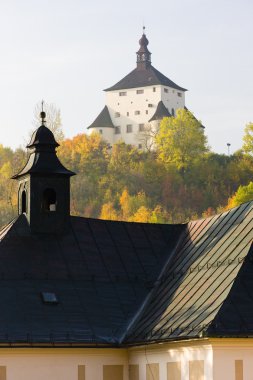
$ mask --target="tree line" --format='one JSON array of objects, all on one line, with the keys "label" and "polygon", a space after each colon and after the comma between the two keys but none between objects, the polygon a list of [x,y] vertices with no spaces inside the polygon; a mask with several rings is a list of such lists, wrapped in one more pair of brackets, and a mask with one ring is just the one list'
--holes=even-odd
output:
[{"label": "tree line", "polygon": [[[157,223],[181,223],[193,219],[209,216],[249,200],[253,200],[253,123],[246,125],[242,149],[231,155],[218,154],[213,152],[209,149],[206,136],[200,122],[195,119],[191,113],[186,110],[179,110],[175,117],[164,118],[155,137],[155,143],[156,149],[149,151],[143,151],[122,142],[115,143],[111,148],[100,134],[95,133],[89,136],[85,134],[80,134],[70,139],[65,139],[63,135],[59,124],[56,131],[61,141],[57,154],[64,165],[78,174],[71,179],[71,214],[75,215],[105,219]],[[21,148],[14,150],[0,145],[0,227],[10,221],[17,213],[17,183],[9,178],[14,174],[25,164],[27,157],[26,150]]]}]

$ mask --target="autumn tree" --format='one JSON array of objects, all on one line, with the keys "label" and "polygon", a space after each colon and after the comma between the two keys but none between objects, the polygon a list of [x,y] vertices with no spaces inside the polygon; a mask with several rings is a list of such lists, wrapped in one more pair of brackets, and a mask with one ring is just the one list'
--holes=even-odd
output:
[{"label": "autumn tree", "polygon": [[164,118],[161,123],[159,131],[156,137],[156,143],[159,161],[160,160],[166,164],[172,163],[176,165],[177,168],[183,171],[196,159],[199,158],[208,151],[207,144],[207,140],[200,122],[196,120],[189,110],[179,109],[175,117]]},{"label": "autumn tree", "polygon": [[[53,133],[57,142],[61,143],[64,139],[64,132],[63,134],[61,115],[60,109],[55,106],[55,104],[51,103],[43,103],[43,108],[46,113],[46,125]],[[42,109],[42,105],[41,103],[37,103],[34,110],[34,117],[33,124],[37,129],[39,125],[40,127],[41,121],[40,114]]]},{"label": "autumn tree", "polygon": [[239,206],[241,204],[253,200],[253,182],[251,182],[246,186],[239,186],[239,187],[236,193],[229,199],[227,207],[229,209],[233,207]]},{"label": "autumn tree", "polygon": [[248,123],[250,124],[247,124],[244,130],[243,145],[243,151],[247,154],[249,154],[253,156],[253,123]]}]

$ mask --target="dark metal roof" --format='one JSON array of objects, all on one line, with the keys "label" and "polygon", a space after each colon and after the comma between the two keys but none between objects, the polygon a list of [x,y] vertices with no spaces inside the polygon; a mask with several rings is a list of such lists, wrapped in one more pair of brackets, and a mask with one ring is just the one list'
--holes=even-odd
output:
[{"label": "dark metal roof", "polygon": [[[71,217],[71,231],[65,235],[31,235],[24,214],[0,232],[0,301],[2,306],[0,316],[0,343],[19,343],[98,344],[117,345],[128,325],[153,286],[162,268],[172,253],[179,237],[185,226],[179,225],[173,226],[104,221],[77,217]],[[59,303],[46,304],[41,297],[41,293],[53,293]]]},{"label": "dark metal roof", "polygon": [[155,112],[151,119],[150,118],[149,122],[156,120],[162,120],[164,116],[165,117],[170,117],[172,116],[162,101],[159,101]]},{"label": "dark metal roof", "polygon": [[179,86],[161,73],[151,65],[147,67],[142,69],[137,67],[131,72],[121,80],[111,87],[104,90],[107,91],[111,91],[127,89],[132,88],[143,87],[157,85],[162,85],[166,86],[182,91],[187,91],[187,90]]},{"label": "dark metal roof", "polygon": [[252,249],[253,233],[253,202],[249,202],[227,212],[207,219],[189,223],[188,227],[174,256],[168,263],[160,277],[157,285],[151,293],[141,313],[129,330],[125,339],[127,343],[149,342],[206,336],[235,336],[239,334],[253,335],[253,253]]},{"label": "dark metal roof", "polygon": [[114,126],[111,119],[108,108],[106,105],[97,117],[93,122],[87,129],[92,128],[105,128],[103,127],[110,128],[114,128]]},{"label": "dark metal roof", "polygon": [[[0,343],[43,344],[119,345],[144,343],[208,336],[253,335],[253,201],[224,213],[207,219],[192,222],[187,225],[167,225],[118,222],[71,217],[71,231],[65,235],[31,235],[24,214],[0,231],[0,301],[3,306],[0,315]],[[56,304],[44,303],[41,297],[42,292],[54,294],[57,300]]]}]

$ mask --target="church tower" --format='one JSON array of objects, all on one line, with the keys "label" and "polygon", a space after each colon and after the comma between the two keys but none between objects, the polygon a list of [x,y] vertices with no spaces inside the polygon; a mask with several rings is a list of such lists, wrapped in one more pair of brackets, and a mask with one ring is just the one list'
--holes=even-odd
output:
[{"label": "church tower", "polygon": [[140,70],[146,69],[151,66],[151,54],[148,49],[147,47],[149,43],[149,42],[145,34],[145,27],[143,27],[143,34],[140,40],[139,41],[140,47],[136,54],[137,54],[137,69],[141,69]]},{"label": "church tower", "polygon": [[75,173],[65,168],[59,160],[56,154],[56,149],[59,145],[56,141],[53,134],[45,125],[45,119],[46,115],[43,110],[40,115],[41,116],[42,124],[33,134],[30,142],[27,146],[29,155],[27,163],[21,171],[11,178],[19,180],[18,197],[18,211],[19,215],[24,214],[26,217],[32,233],[61,233],[66,232],[69,226],[70,216],[70,179]]}]

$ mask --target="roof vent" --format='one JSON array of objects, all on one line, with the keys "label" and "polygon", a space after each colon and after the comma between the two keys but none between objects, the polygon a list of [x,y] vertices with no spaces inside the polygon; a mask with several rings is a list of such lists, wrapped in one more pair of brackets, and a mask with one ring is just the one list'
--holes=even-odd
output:
[{"label": "roof vent", "polygon": [[56,293],[48,292],[41,292],[41,296],[43,301],[43,303],[48,304],[50,304],[55,305],[59,303],[57,298],[55,294]]}]

